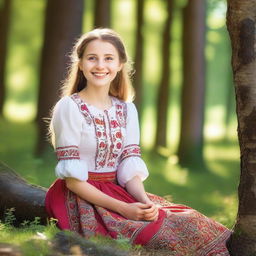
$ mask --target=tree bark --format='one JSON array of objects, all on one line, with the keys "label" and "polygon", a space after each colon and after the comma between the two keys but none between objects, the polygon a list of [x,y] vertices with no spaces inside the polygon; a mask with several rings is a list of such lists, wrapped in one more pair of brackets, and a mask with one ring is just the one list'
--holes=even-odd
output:
[{"label": "tree bark", "polygon": [[38,111],[37,115],[38,135],[36,150],[36,154],[38,155],[42,154],[48,144],[46,139],[47,135],[47,126],[43,119],[44,118],[49,117],[49,112],[58,99],[59,87],[61,82],[65,77],[69,59],[68,56],[72,48],[75,39],[80,35],[82,26],[83,5],[84,1],[82,0],[73,1],[69,0],[48,0],[46,10],[46,14],[44,38],[44,42],[42,52],[40,74],[40,83],[38,99]]},{"label": "tree bark", "polygon": [[227,83],[226,99],[225,110],[225,117],[224,121],[225,127],[224,141],[227,142],[228,142],[229,138],[229,124],[230,126],[232,115],[233,117],[235,102],[235,96],[233,82],[232,72],[230,69],[230,71],[227,75],[228,78]]},{"label": "tree bark", "polygon": [[181,118],[180,139],[178,149],[178,153],[179,163],[183,166],[191,166],[191,164],[203,165],[203,137],[204,115],[205,80],[205,58],[204,54],[205,40],[205,17],[206,13],[204,0],[187,1],[188,2],[183,11],[183,25],[182,48],[183,70],[183,81],[181,101]]},{"label": "tree bark", "polygon": [[162,147],[167,147],[167,123],[168,119],[169,97],[170,80],[171,74],[170,58],[171,48],[171,28],[173,12],[173,8],[174,0],[167,0],[167,17],[163,33],[162,44],[162,69],[161,80],[160,85],[158,90],[157,107],[157,124],[156,133],[155,148]]},{"label": "tree bark", "polygon": [[9,22],[11,14],[11,6],[12,0],[4,0],[2,8],[0,10],[0,33],[1,37],[0,44],[0,116],[3,116],[3,110],[6,93],[5,75],[6,71],[6,66],[7,46],[8,38]]},{"label": "tree bark", "polygon": [[95,0],[94,5],[94,27],[97,28],[101,27],[104,28],[110,28],[111,26],[111,0]]},{"label": "tree bark", "polygon": [[135,100],[134,102],[137,108],[139,115],[140,118],[142,114],[142,105],[143,101],[142,97],[143,83],[143,46],[144,42],[143,33],[143,16],[145,1],[143,0],[137,0],[137,27],[135,39],[135,59],[134,70],[135,68],[134,80],[133,84],[135,89],[136,95]]},{"label": "tree bark", "polygon": [[5,211],[11,208],[15,208],[14,214],[16,219],[15,224],[19,224],[26,220],[33,221],[35,217],[40,217],[42,224],[46,224],[47,216],[45,209],[44,199],[45,200],[46,189],[42,187],[29,184],[29,183],[22,178],[6,165],[0,162],[0,218],[3,219]]},{"label": "tree bark", "polygon": [[255,24],[256,22],[256,0],[228,0],[227,25],[231,41],[232,49],[232,65],[236,99],[236,109],[238,121],[238,136],[240,148],[241,162],[241,169],[240,182],[238,190],[238,196],[239,202],[237,219],[234,228],[234,232],[229,240],[228,245],[231,255],[242,256],[256,255],[256,175],[256,121],[256,54],[255,50],[256,34]]}]

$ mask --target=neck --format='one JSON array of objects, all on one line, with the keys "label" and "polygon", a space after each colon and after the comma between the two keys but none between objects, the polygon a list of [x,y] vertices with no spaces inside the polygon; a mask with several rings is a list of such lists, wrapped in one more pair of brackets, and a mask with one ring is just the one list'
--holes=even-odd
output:
[{"label": "neck", "polygon": [[109,91],[104,88],[99,88],[97,89],[89,87],[85,87],[80,93],[80,96],[88,103],[97,107],[103,109],[109,108],[112,104],[112,103],[111,99],[109,95]]}]

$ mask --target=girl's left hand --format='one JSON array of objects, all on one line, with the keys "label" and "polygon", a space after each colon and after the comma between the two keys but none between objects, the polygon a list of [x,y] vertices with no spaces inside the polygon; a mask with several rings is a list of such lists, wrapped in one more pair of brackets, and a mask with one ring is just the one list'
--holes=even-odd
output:
[{"label": "girl's left hand", "polygon": [[146,211],[146,213],[144,215],[144,220],[149,221],[154,221],[158,219],[159,212],[159,208],[152,202],[148,203],[152,206],[144,211]]}]

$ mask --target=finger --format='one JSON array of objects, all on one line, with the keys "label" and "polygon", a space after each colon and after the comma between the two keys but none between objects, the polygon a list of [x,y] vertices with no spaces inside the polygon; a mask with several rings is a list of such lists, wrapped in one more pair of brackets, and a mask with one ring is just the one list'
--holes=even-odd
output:
[{"label": "finger", "polygon": [[158,218],[158,214],[154,215],[155,216],[145,218],[146,221],[156,221]]},{"label": "finger", "polygon": [[152,215],[153,213],[153,216],[156,211],[156,209],[150,208],[151,209],[147,209],[143,210],[143,212],[144,216],[148,215]]},{"label": "finger", "polygon": [[142,209],[147,209],[151,208],[152,205],[140,203],[139,203],[136,205]]},{"label": "finger", "polygon": [[154,217],[155,215],[156,217],[156,213],[154,212],[149,214],[147,214],[143,216],[147,219],[150,219]]},{"label": "finger", "polygon": [[145,215],[146,214],[158,211],[157,207],[154,205],[153,205],[149,208],[144,210]]},{"label": "finger", "polygon": [[147,219],[155,219],[158,215],[159,213],[157,208],[154,212],[146,214],[143,216]]}]

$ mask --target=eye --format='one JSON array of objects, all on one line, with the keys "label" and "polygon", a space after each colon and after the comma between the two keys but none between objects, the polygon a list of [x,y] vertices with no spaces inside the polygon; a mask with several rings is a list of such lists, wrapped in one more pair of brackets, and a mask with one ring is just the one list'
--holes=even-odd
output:
[{"label": "eye", "polygon": [[114,58],[110,56],[109,56],[105,58],[107,62],[108,61],[112,61]]},{"label": "eye", "polygon": [[96,57],[94,56],[90,56],[89,55],[88,60],[92,61],[96,60]]}]

